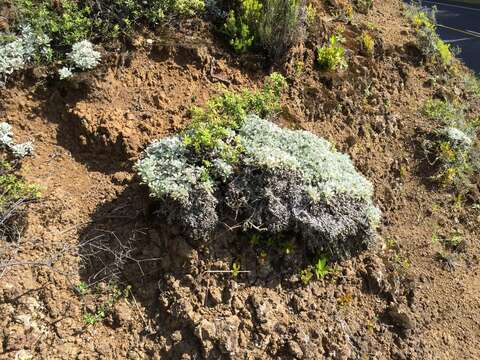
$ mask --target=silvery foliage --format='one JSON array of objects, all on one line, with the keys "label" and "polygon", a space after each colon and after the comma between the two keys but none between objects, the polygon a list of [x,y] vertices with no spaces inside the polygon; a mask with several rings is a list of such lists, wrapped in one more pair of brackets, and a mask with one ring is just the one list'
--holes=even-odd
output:
[{"label": "silvery foliage", "polygon": [[29,25],[26,25],[21,28],[21,34],[15,38],[15,40],[0,45],[0,86],[4,86],[7,76],[18,70],[24,68],[34,57],[43,58],[48,57],[51,51],[49,37],[43,34],[36,33]]},{"label": "silvery foliage", "polygon": [[68,67],[62,67],[62,68],[58,70],[59,76],[61,80],[63,80],[71,77],[73,74],[72,70]]},{"label": "silvery foliage", "polygon": [[274,169],[278,168],[302,173],[302,177],[312,196],[312,200],[319,200],[324,199],[328,201],[332,196],[339,194],[348,194],[353,197],[367,200],[373,196],[373,185],[363,177],[359,176],[348,156],[337,152],[328,141],[322,139],[307,131],[298,131],[283,129],[270,122],[253,115],[248,117],[239,133],[247,153],[246,164],[253,165]]},{"label": "silvery foliage", "polygon": [[22,158],[33,153],[34,148],[32,142],[27,142],[20,144],[15,144],[13,140],[13,134],[11,125],[5,122],[0,122],[0,148],[6,149],[12,152],[13,155],[18,158]]},{"label": "silvery foliage", "polygon": [[417,37],[420,50],[424,56],[428,59],[435,58],[438,53],[438,42],[439,38],[437,33],[435,29],[425,27],[422,28],[417,31]]},{"label": "silvery foliage", "polygon": [[83,71],[92,69],[96,67],[99,63],[101,58],[101,54],[97,51],[94,50],[93,45],[90,41],[86,40],[81,41],[76,43],[72,46],[72,51],[68,54],[68,58],[76,68]]},{"label": "silvery foliage", "polygon": [[24,142],[26,143],[18,144],[14,145],[10,148],[13,154],[16,158],[22,158],[33,153],[34,148],[32,142]]},{"label": "silvery foliage", "polygon": [[11,146],[13,141],[12,136],[13,136],[12,129],[11,125],[5,122],[1,122],[0,125],[0,146],[3,148],[8,148]]},{"label": "silvery foliage", "polygon": [[460,147],[468,148],[472,146],[474,141],[473,141],[472,137],[468,135],[463,131],[455,127],[445,127],[440,130],[440,133],[445,136],[446,136],[449,141],[455,145],[462,146]]},{"label": "silvery foliage", "polygon": [[161,198],[169,197],[180,202],[188,202],[192,192],[197,187],[207,188],[200,180],[202,173],[202,167],[196,165],[190,164],[187,154],[187,148],[178,135],[153,142],[146,150],[142,159],[137,164],[137,169],[144,183],[148,184],[150,188],[152,197]]},{"label": "silvery foliage", "polygon": [[308,132],[283,129],[254,115],[249,115],[237,133],[245,150],[238,164],[232,165],[219,160],[209,172],[214,179],[202,176],[205,170],[200,159],[183,144],[181,136],[174,136],[152,143],[146,150],[142,158],[137,164],[137,169],[143,183],[148,185],[152,197],[160,200],[157,215],[171,224],[180,224],[186,234],[196,241],[208,239],[220,223],[233,223],[242,225],[245,230],[252,228],[265,230],[271,233],[295,232],[301,234],[312,251],[328,251],[337,256],[348,256],[372,244],[380,219],[380,212],[372,203],[373,185],[357,172],[348,156],[336,152],[330,143]]}]

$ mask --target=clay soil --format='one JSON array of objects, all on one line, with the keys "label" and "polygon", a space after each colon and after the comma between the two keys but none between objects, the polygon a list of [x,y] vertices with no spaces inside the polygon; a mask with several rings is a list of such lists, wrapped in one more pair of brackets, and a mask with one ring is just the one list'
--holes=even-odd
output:
[{"label": "clay soil", "polygon": [[[293,49],[280,64],[271,65],[260,55],[235,56],[204,20],[187,20],[172,32],[136,34],[132,46],[113,55],[105,54],[102,67],[63,84],[33,71],[21,75],[0,92],[0,119],[12,124],[17,140],[34,140],[35,154],[23,163],[20,175],[42,187],[42,199],[27,208],[26,228],[18,244],[1,244],[11,258],[10,266],[0,269],[0,359],[459,359],[480,359],[480,278],[479,257],[480,213],[470,205],[479,199],[456,200],[452,193],[427,180],[432,171],[422,151],[422,140],[435,126],[418,112],[424,102],[431,97],[453,97],[471,105],[470,112],[478,111],[478,103],[467,94],[458,80],[432,82],[432,70],[422,64],[412,31],[402,14],[401,1],[374,1],[374,9],[367,15],[355,14],[353,23],[343,24],[319,4],[320,21],[303,44]],[[151,219],[150,202],[132,167],[149,141],[175,133],[189,122],[188,109],[224,89],[258,88],[273,69],[287,76],[290,88],[282,100],[283,112],[275,121],[282,126],[309,130],[333,142],[339,150],[349,154],[357,167],[376,187],[375,201],[384,213],[377,246],[351,259],[337,262],[333,274],[305,285],[299,280],[299,258],[267,249],[260,250],[226,231],[209,244],[194,248],[177,229],[158,226]],[[341,74],[322,74],[314,65],[314,47],[341,23],[345,27],[350,67]],[[374,57],[361,56],[356,39],[367,26],[377,41]],[[461,249],[448,249],[435,239],[456,233],[464,240]],[[84,314],[95,314],[107,304],[104,318],[89,324]],[[237,274],[211,272],[231,269],[232,262],[239,262],[244,273]],[[112,294],[130,285],[131,294],[117,296]],[[84,291],[79,284],[90,285]],[[113,289],[112,278],[119,284]]]}]

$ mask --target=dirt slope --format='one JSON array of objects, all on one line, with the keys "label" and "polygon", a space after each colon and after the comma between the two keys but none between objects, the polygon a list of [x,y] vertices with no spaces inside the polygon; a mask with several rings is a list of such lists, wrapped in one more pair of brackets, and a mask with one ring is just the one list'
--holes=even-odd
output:
[{"label": "dirt slope", "polygon": [[[35,156],[27,160],[21,171],[25,179],[42,185],[42,200],[30,207],[22,243],[12,249],[14,264],[0,271],[0,359],[74,359],[197,359],[201,358],[290,359],[480,359],[480,292],[479,255],[480,213],[467,204],[458,207],[453,196],[426,181],[428,170],[421,151],[422,138],[433,126],[417,110],[434,94],[451,94],[464,101],[472,101],[457,82],[431,84],[429,70],[421,65],[412,43],[415,39],[401,12],[401,1],[375,1],[370,15],[355,14],[355,23],[344,25],[351,55],[349,71],[339,75],[323,75],[313,66],[314,48],[319,40],[312,35],[303,46],[292,50],[284,64],[264,69],[260,58],[250,54],[239,58],[223,47],[207,25],[189,24],[172,39],[157,38],[152,46],[145,41],[151,34],[137,37],[137,48],[116,58],[106,59],[103,68],[68,85],[25,77],[0,92],[0,119],[10,122],[20,140],[35,140]],[[273,68],[288,76],[290,88],[283,101],[285,108],[278,122],[284,126],[307,129],[335,143],[339,150],[349,153],[357,167],[375,184],[377,202],[385,214],[378,248],[338,264],[334,276],[305,285],[299,281],[295,257],[259,256],[255,249],[224,235],[204,248],[193,249],[175,229],[159,228],[149,221],[145,190],[140,187],[131,166],[147,143],[182,128],[188,121],[187,112],[191,105],[200,104],[223,87],[234,89],[259,86]],[[467,246],[446,263],[438,260],[436,253],[444,250],[434,240],[434,234],[450,235],[453,231],[461,234]],[[377,45],[374,59],[359,55],[355,39],[367,24],[372,22]],[[132,295],[109,302],[114,291],[101,281],[115,272],[125,284],[132,285]],[[85,316],[107,303],[112,305],[105,319],[87,325]],[[239,261],[247,272],[234,277],[209,270],[229,270],[233,261]],[[318,34],[339,24],[320,6],[322,21]],[[100,285],[84,292],[74,290],[81,282]],[[300,58],[305,65],[301,72],[295,67]],[[116,250],[114,258],[105,247]]]}]

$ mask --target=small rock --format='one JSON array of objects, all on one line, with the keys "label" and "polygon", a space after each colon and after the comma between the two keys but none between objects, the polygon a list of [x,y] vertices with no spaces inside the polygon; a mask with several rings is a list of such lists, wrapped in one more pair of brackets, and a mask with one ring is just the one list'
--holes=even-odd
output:
[{"label": "small rock", "polygon": [[386,319],[390,324],[403,331],[411,329],[414,327],[414,322],[410,319],[409,315],[405,312],[399,309],[398,305],[391,305],[387,310],[385,314],[386,315]]},{"label": "small rock", "polygon": [[173,343],[177,343],[181,342],[183,338],[181,332],[178,330],[171,334],[171,339]]},{"label": "small rock", "polygon": [[292,340],[291,339],[288,343],[288,349],[290,353],[293,357],[297,359],[301,359],[303,356],[304,355],[302,350],[299,344],[296,342]]},{"label": "small rock", "polygon": [[208,298],[212,306],[215,306],[221,303],[222,303],[222,294],[219,288],[217,287],[213,287],[209,289],[209,298]]},{"label": "small rock", "polygon": [[112,177],[113,184],[114,183],[118,185],[124,185],[130,182],[132,177],[132,176],[130,173],[126,172],[116,172]]},{"label": "small rock", "polygon": [[77,331],[81,331],[81,327],[77,326],[75,321],[71,318],[66,318],[55,323],[55,330],[57,334],[60,338],[64,339],[75,334]]},{"label": "small rock", "polygon": [[133,320],[132,311],[130,307],[125,303],[123,302],[117,302],[114,307],[114,310],[113,314],[115,322],[120,326],[126,326],[132,322]]}]

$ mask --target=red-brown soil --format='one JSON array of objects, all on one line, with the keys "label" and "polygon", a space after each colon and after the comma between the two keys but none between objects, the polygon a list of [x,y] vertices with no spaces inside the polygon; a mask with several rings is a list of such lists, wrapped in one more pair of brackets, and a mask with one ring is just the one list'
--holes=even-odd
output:
[{"label": "red-brown soil", "polygon": [[[350,68],[340,75],[322,75],[314,66],[314,49],[327,31],[341,24],[319,6],[322,21],[303,46],[293,49],[283,64],[266,68],[260,55],[234,56],[202,21],[185,24],[185,29],[165,40],[152,34],[137,35],[136,48],[117,57],[106,57],[102,68],[66,84],[24,76],[1,91],[0,118],[12,124],[18,140],[34,140],[36,154],[24,162],[20,174],[42,187],[42,200],[28,207],[27,226],[18,246],[11,246],[12,265],[0,271],[0,359],[70,359],[270,359],[480,359],[480,289],[479,256],[480,214],[468,201],[459,206],[452,194],[427,181],[428,169],[421,148],[424,136],[435,126],[417,111],[433,95],[453,96],[471,105],[471,112],[478,111],[478,101],[469,97],[457,80],[432,84],[430,72],[419,61],[410,27],[402,15],[400,0],[376,1],[369,15],[355,14],[355,22],[344,26],[350,52]],[[384,212],[378,247],[339,264],[334,275],[303,286],[299,280],[295,256],[278,259],[273,252],[266,260],[247,244],[225,235],[204,247],[192,248],[176,230],[157,227],[149,220],[146,191],[138,183],[132,165],[148,142],[181,129],[188,121],[188,109],[223,89],[257,88],[272,69],[285,73],[291,86],[283,100],[284,110],[278,122],[284,126],[307,129],[335,143],[339,150],[349,153],[359,170],[375,184],[376,202]],[[91,325],[85,323],[84,314],[94,311],[111,296],[105,282],[117,270],[121,281],[132,286],[132,296],[116,301],[104,320]],[[361,56],[355,38],[372,22],[377,45],[374,58]],[[459,232],[466,246],[458,253],[444,249],[434,235],[448,235]],[[247,272],[234,276],[208,271],[229,269],[234,260]],[[83,295],[73,289],[82,282],[95,285]],[[116,265],[105,251],[104,246],[117,251]],[[152,46],[144,40],[150,36],[155,40]],[[300,71],[296,65],[301,60],[305,66]],[[449,255],[440,261],[437,252]]]}]

